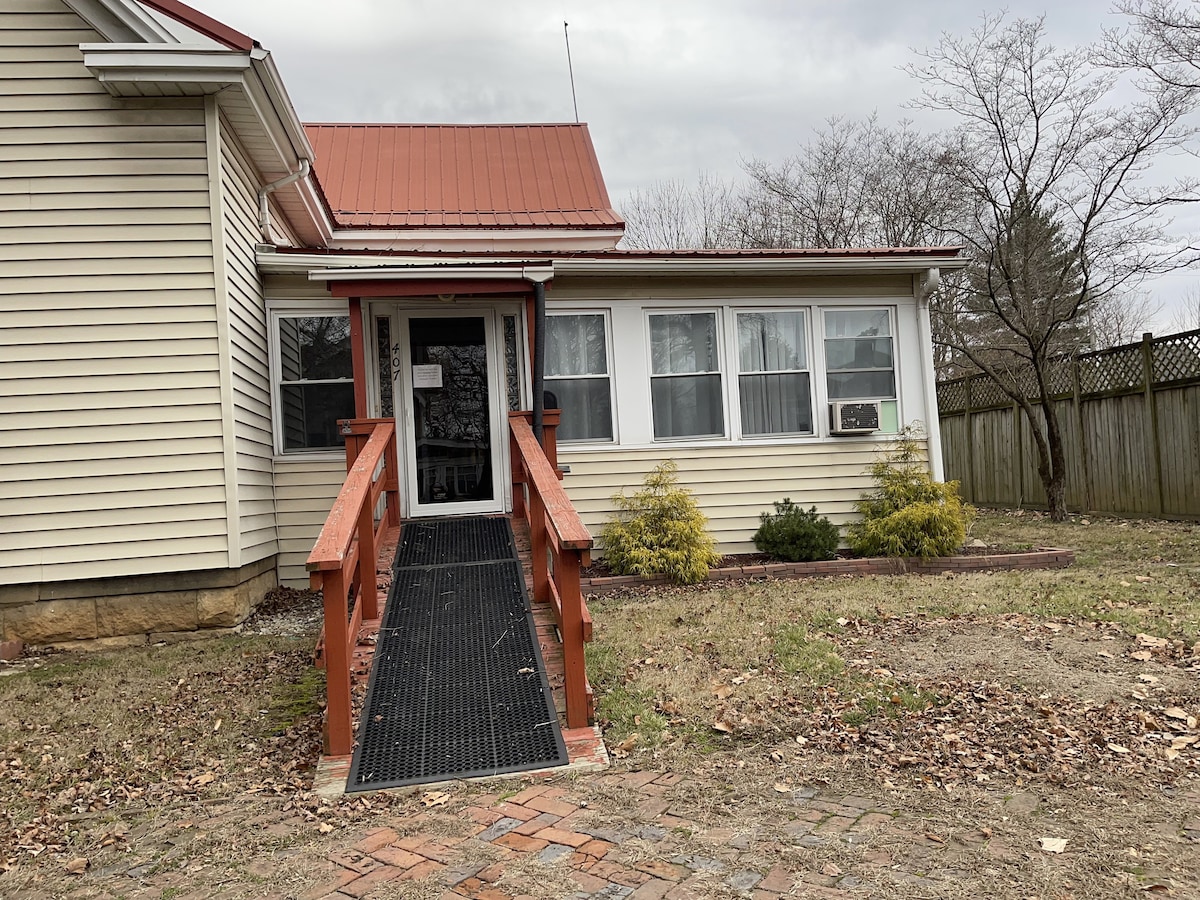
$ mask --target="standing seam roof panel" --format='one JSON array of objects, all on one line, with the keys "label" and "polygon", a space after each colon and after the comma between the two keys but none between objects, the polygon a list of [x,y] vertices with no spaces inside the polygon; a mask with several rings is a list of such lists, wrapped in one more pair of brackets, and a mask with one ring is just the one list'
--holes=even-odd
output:
[{"label": "standing seam roof panel", "polygon": [[489,125],[475,126],[363,125],[306,125],[315,150],[317,176],[341,226],[398,227],[462,226],[517,227],[568,225],[589,228],[619,226],[622,222],[611,206],[585,125]]}]

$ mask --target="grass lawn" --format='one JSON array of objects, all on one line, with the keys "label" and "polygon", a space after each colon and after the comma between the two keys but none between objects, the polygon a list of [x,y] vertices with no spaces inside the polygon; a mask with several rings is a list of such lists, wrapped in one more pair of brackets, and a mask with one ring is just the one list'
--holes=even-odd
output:
[{"label": "grass lawn", "polygon": [[[883,831],[869,850],[905,861],[907,873],[944,862],[951,849],[963,874],[950,883],[888,881],[888,869],[861,889],[868,896],[1122,897],[1168,886],[1178,896],[1200,896],[1200,654],[1200,528],[1194,524],[1077,519],[1057,526],[1039,515],[983,514],[971,536],[1002,547],[1067,546],[1078,551],[1070,570],[952,576],[845,577],[647,591],[592,601],[596,632],[587,663],[616,769],[686,772],[688,781],[667,799],[700,828],[763,836],[779,826],[780,797],[805,786],[876,798],[919,826]],[[174,897],[207,884],[231,897],[297,896],[319,879],[344,834],[381,824],[396,828],[419,802],[409,793],[323,801],[309,789],[320,738],[321,675],[308,665],[312,640],[249,633],[242,637],[80,656],[54,653],[0,669],[0,897]],[[620,824],[643,815],[633,801],[598,776],[576,776],[565,783],[596,819]],[[833,845],[777,850],[778,858],[817,871],[858,872],[863,848]],[[432,821],[449,835],[466,829],[463,806],[496,785],[459,785]],[[556,897],[564,881],[530,870],[531,896]],[[1055,857],[1024,849],[1039,836],[1066,838],[1070,851]]]}]

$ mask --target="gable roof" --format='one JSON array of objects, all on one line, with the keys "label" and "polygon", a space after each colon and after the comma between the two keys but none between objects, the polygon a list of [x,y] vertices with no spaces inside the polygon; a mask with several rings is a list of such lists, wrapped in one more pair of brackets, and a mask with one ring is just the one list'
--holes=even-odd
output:
[{"label": "gable roof", "polygon": [[337,223],[343,228],[525,228],[541,226],[586,229],[621,227],[623,222],[611,205],[588,130],[585,124],[440,125],[400,124],[311,124],[304,126],[315,151],[315,169]]},{"label": "gable roof", "polygon": [[197,10],[177,0],[139,0],[142,4],[179,22],[199,33],[233,50],[248,51],[254,48],[257,43],[252,38],[233,29]]}]

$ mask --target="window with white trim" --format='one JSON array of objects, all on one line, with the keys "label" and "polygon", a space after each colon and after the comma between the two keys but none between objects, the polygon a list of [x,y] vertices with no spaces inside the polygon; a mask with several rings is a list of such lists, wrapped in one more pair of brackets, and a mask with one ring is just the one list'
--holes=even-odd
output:
[{"label": "window with white trim", "polygon": [[546,341],[545,390],[554,396],[547,404],[556,403],[563,411],[557,434],[559,442],[612,441],[614,437],[611,381],[608,357],[607,322],[604,313],[557,313],[546,316]]},{"label": "window with white trim", "polygon": [[789,311],[736,312],[739,372],[738,381],[742,436],[752,436],[812,434],[812,392],[807,350],[807,313],[801,309]]},{"label": "window with white trim", "polygon": [[344,315],[282,315],[277,318],[278,355],[279,363],[278,402],[282,449],[285,453],[336,448],[345,444],[337,426],[337,419],[354,418],[355,410],[349,317]]},{"label": "window with white trim", "polygon": [[890,311],[885,308],[826,310],[824,314],[826,378],[829,400],[881,400],[881,430],[886,432],[898,431],[897,399],[894,347]]},{"label": "window with white trim", "polygon": [[685,313],[649,313],[653,433],[656,440],[692,437],[721,437],[725,434],[717,316],[715,312],[689,312]]}]

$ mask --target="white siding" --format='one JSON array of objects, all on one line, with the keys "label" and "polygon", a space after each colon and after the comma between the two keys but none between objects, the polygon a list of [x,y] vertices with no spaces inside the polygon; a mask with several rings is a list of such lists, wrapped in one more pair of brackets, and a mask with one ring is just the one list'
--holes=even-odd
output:
[{"label": "white siding", "polygon": [[221,175],[225,262],[237,469],[237,495],[243,565],[277,553],[277,543],[272,462],[273,450],[271,423],[267,320],[262,283],[255,264],[254,247],[260,237],[257,230],[257,176],[224,121],[221,126]]},{"label": "white siding", "polygon": [[615,514],[611,496],[622,491],[628,496],[640,489],[645,474],[667,458],[678,463],[680,484],[690,489],[709,522],[709,528],[724,553],[755,552],[751,537],[758,526],[760,513],[773,511],[773,502],[787,497],[807,509],[813,505],[839,527],[856,518],[852,504],[875,485],[865,470],[875,460],[879,445],[875,440],[849,440],[842,444],[765,445],[754,448],[752,464],[744,447],[669,448],[631,451],[571,451],[560,448],[559,461],[571,467],[563,485],[587,527],[598,539],[603,526]]},{"label": "white siding", "polygon": [[289,459],[276,458],[274,468],[279,547],[279,578],[281,583],[294,587],[308,587],[308,578],[305,563],[346,477],[345,459],[343,455],[331,454],[326,458]]},{"label": "white siding", "polygon": [[0,517],[6,539],[0,546],[0,583],[25,583],[223,567],[228,563],[226,500],[221,441],[221,405],[204,111],[200,105],[179,109],[126,108],[107,94],[84,67],[77,44],[101,39],[59,0],[21,0],[0,10],[0,486]]}]

